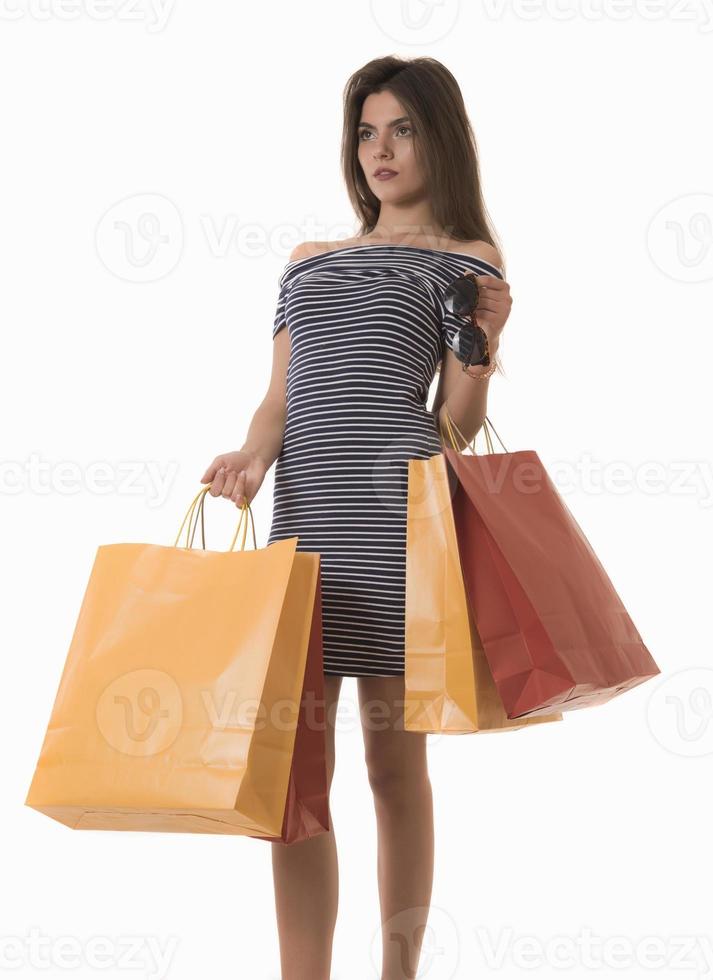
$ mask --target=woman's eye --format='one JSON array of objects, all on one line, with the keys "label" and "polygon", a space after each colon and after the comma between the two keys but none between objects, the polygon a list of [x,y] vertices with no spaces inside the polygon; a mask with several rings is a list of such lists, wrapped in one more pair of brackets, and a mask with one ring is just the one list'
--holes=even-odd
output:
[{"label": "woman's eye", "polygon": [[[412,134],[412,130],[411,126],[405,124],[398,127],[396,131],[397,135],[404,131],[408,134]],[[358,137],[360,141],[366,141],[367,138],[373,135],[371,131],[364,130],[359,133],[359,137]]]}]

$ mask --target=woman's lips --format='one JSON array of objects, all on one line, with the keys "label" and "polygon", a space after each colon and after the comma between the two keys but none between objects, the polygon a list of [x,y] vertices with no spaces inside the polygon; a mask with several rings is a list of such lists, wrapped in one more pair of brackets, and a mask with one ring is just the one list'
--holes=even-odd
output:
[{"label": "woman's lips", "polygon": [[392,178],[398,175],[397,172],[389,171],[384,171],[374,175],[375,179],[380,180],[387,180]]}]

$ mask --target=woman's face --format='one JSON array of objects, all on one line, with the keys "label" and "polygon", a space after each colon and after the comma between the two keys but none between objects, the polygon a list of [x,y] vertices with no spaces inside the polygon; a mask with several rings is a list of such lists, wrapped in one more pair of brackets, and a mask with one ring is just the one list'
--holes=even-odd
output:
[{"label": "woman's face", "polygon": [[[358,130],[358,158],[370,189],[381,202],[400,203],[423,197],[424,183],[416,159],[414,149],[414,130],[403,107],[389,90],[373,93],[364,100]],[[396,172],[394,176],[383,179],[374,176],[380,167]]]}]

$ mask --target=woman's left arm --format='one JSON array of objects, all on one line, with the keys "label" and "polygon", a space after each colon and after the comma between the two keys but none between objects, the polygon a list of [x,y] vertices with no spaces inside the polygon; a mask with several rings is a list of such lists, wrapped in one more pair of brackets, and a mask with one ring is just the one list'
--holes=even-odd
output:
[{"label": "woman's left arm", "polygon": [[[500,342],[500,336],[511,311],[512,301],[509,284],[496,276],[485,275],[477,277],[479,300],[476,309],[476,319],[488,338],[491,366],[471,366],[464,372],[462,363],[448,347],[445,351],[432,411],[439,416],[440,432],[448,432],[444,418],[446,409],[460,431],[470,442],[480,429],[487,413],[487,394],[490,379],[478,380],[477,375],[486,373],[490,370]],[[487,261],[500,267],[499,254],[490,247]],[[492,255],[499,256],[493,263]]]}]

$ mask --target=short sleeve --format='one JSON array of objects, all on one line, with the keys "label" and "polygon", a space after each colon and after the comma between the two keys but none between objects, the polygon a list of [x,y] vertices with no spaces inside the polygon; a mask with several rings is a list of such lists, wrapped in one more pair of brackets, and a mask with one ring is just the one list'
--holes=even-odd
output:
[{"label": "short sleeve", "polygon": [[453,351],[455,340],[460,330],[466,321],[463,318],[452,313],[442,304],[441,325],[441,332],[444,345]]},{"label": "short sleeve", "polygon": [[290,283],[286,282],[284,275],[280,277],[279,287],[279,291],[272,332],[273,341],[281,329],[287,325],[287,299],[290,288]]}]

